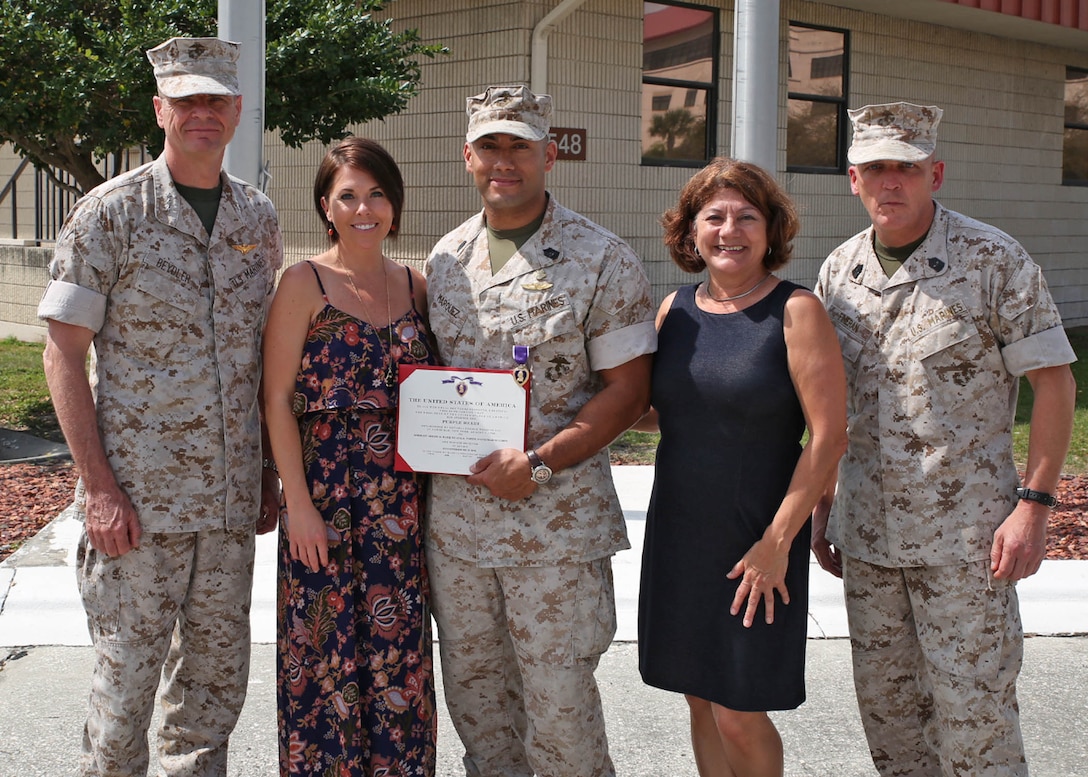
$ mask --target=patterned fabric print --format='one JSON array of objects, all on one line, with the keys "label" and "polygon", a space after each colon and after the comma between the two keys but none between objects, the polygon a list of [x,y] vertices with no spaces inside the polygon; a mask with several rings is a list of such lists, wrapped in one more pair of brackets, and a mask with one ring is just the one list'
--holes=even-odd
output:
[{"label": "patterned fabric print", "polygon": [[96,650],[78,774],[84,777],[146,777],[149,758],[149,728],[161,679],[163,712],[159,733],[159,761],[166,775],[226,775],[229,738],[245,700],[250,658],[250,599],[252,588],[255,534],[249,529],[142,534],[140,546],[121,556],[109,557],[92,549],[83,531],[77,549],[77,583]]},{"label": "patterned fabric print", "polygon": [[1027,370],[1069,363],[1075,359],[1041,271],[1020,245],[999,230],[938,206],[928,237],[890,279],[882,269],[872,247],[872,229],[864,231],[833,251],[820,270],[816,293],[821,297],[837,330],[848,378],[849,449],[840,463],[838,488],[827,537],[853,557],[884,566],[944,565],[988,557],[994,532],[1015,506],[1014,487],[1020,485],[1009,442],[1020,374]]},{"label": "patterned fabric print", "polygon": [[530,777],[534,774],[551,777],[614,777],[616,772],[608,753],[605,719],[593,673],[617,631],[611,558],[607,557],[578,565],[487,568],[434,551],[427,556],[434,589],[435,612],[439,622],[444,694],[454,725],[466,749],[464,761],[468,776]]},{"label": "patterned fabric print", "polygon": [[[285,519],[280,531],[281,573],[279,596],[278,684],[281,774],[346,775],[434,775],[436,725],[428,590],[423,558],[420,515],[422,483],[413,475],[393,472],[396,392],[384,386],[387,330],[378,330],[328,305],[311,325],[298,377],[295,404],[303,445],[303,457],[314,504],[327,520],[330,564],[315,574],[290,558]],[[420,315],[413,310],[395,324],[392,358],[401,363],[436,364]]]},{"label": "patterned fabric print", "polygon": [[[513,369],[512,346],[527,345],[532,376],[527,447],[538,446],[566,427],[601,386],[597,373],[657,349],[651,289],[638,257],[623,240],[560,204],[552,196],[538,232],[496,273],[492,273],[482,215],[471,218],[439,241],[427,262],[431,320],[443,364],[459,367]],[[484,566],[570,563],[599,558],[629,547],[622,512],[612,483],[607,450],[602,450],[579,464],[557,473],[545,488],[518,502],[502,500],[456,476],[435,476],[427,537],[428,546]]]},{"label": "patterned fabric print", "polygon": [[986,559],[961,565],[892,569],[844,556],[844,577],[856,690],[861,717],[876,768],[883,777],[1023,777],[1027,775],[1015,688],[1023,657],[1023,635],[1015,584],[991,578]]},{"label": "patterned fabric print", "polygon": [[104,183],[79,200],[63,226],[50,268],[53,279],[39,307],[39,315],[94,330],[96,409],[105,452],[123,490],[131,500],[145,532],[171,532],[252,527],[259,514],[261,444],[258,405],[261,336],[276,272],[282,262],[282,241],[273,204],[255,188],[224,174],[221,200],[211,236],[175,187],[163,156],[156,161]]}]

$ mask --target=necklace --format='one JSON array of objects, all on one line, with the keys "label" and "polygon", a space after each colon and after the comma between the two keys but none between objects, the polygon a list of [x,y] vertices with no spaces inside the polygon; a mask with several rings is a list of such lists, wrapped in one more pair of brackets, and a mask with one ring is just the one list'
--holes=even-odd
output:
[{"label": "necklace", "polygon": [[749,289],[739,294],[722,298],[714,297],[710,291],[709,279],[704,285],[704,291],[708,298],[719,303],[731,302],[745,297],[753,293],[766,281],[772,276],[768,273]]},{"label": "necklace", "polygon": [[[383,362],[385,363],[384,382],[387,388],[394,388],[397,379],[395,374],[392,355],[393,337],[388,276],[384,255],[382,263],[387,305],[388,350],[379,333],[378,340],[382,350]],[[373,322],[369,309],[365,304],[354,281],[352,272],[347,269],[338,251],[336,255],[338,264],[346,275],[355,297],[366,316],[372,328],[378,331]]]}]

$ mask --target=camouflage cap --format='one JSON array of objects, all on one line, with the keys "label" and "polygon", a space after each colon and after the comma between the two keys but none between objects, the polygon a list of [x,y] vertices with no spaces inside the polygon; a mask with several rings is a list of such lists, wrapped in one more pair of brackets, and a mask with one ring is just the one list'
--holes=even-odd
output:
[{"label": "camouflage cap", "polygon": [[484,93],[467,98],[467,114],[469,118],[466,139],[470,143],[487,134],[508,134],[534,141],[548,139],[552,104],[550,95],[535,95],[526,86],[513,86],[490,86]]},{"label": "camouflage cap", "polygon": [[159,93],[166,97],[179,98],[199,94],[222,95],[240,95],[240,89],[237,74],[237,61],[239,54],[240,44],[215,38],[187,38],[175,37],[148,51],[146,56],[153,65]]},{"label": "camouflage cap", "polygon": [[928,158],[935,152],[937,128],[944,111],[937,106],[921,106],[903,102],[866,106],[848,112],[853,125],[853,139],[847,155],[850,163],[855,165],[880,160],[915,162]]}]

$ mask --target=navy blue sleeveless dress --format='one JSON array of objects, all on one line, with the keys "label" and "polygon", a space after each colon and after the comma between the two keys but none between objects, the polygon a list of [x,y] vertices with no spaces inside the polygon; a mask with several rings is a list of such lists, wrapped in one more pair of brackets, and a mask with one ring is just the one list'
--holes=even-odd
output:
[{"label": "navy blue sleeveless dress", "polygon": [[437,364],[425,323],[416,308],[409,275],[412,309],[392,324],[393,342],[390,346],[386,327],[376,330],[370,324],[330,305],[318,274],[325,305],[311,323],[296,380],[294,404],[302,441],[304,465],[313,503],[325,519],[329,540],[329,564],[315,573],[291,558],[286,524],[289,514],[281,525],[278,603],[278,699],[280,775],[373,777],[379,775],[434,775],[437,725],[427,580],[422,543],[423,482],[414,473],[394,472],[396,386],[388,387],[383,378],[390,363]]},{"label": "navy blue sleeveless dress", "polygon": [[661,327],[653,372],[652,404],[658,412],[661,435],[645,535],[639,607],[639,666],[644,681],[649,685],[702,698],[739,711],[791,710],[804,702],[804,667],[807,620],[810,527],[807,522],[792,544],[786,581],[791,600],[787,607],[776,597],[774,624],[766,625],[762,604],[750,629],[728,611],[740,581],[725,576],[763,534],[784,497],[801,450],[805,420],[788,371],[782,320],[787,299],[799,286],[782,280],[768,296],[741,312],[712,314],[695,306],[695,286],[681,287]]}]

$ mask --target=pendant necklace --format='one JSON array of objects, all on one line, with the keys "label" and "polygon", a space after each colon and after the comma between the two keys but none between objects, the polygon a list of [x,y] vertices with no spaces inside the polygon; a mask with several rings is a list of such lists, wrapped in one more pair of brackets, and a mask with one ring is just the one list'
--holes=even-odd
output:
[{"label": "pendant necklace", "polygon": [[382,259],[382,263],[387,305],[388,335],[388,350],[382,339],[378,328],[374,326],[373,320],[368,307],[364,304],[358,289],[354,281],[352,272],[347,269],[338,251],[336,255],[337,260],[348,279],[354,295],[365,314],[372,329],[374,329],[382,351],[383,360],[386,366],[383,379],[386,387],[392,389],[396,384],[397,377],[394,373],[394,367],[392,355],[393,337],[388,276],[384,255]]},{"label": "pendant necklace", "polygon": [[731,302],[746,297],[754,292],[766,281],[772,276],[768,273],[748,290],[736,295],[722,298],[714,297],[710,291],[709,278],[704,285],[704,291],[708,298],[719,303]]}]

